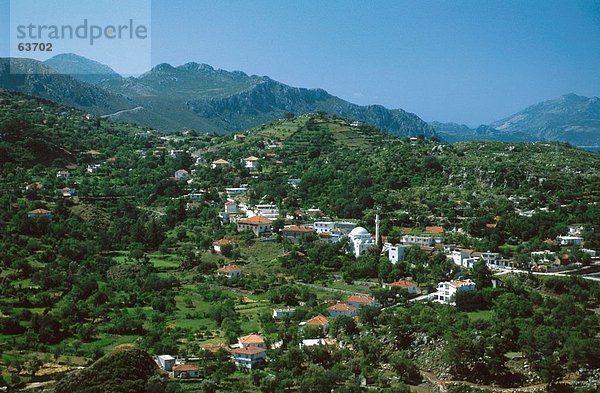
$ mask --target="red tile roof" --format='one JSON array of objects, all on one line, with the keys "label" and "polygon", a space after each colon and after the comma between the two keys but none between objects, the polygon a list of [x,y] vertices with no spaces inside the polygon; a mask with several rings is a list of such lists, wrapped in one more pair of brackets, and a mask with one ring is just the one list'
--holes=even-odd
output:
[{"label": "red tile roof", "polygon": [[39,214],[39,215],[51,213],[50,211],[43,209],[39,208],[28,212],[30,214]]},{"label": "red tile roof", "polygon": [[219,159],[214,161],[213,160],[212,164],[218,164],[216,165],[223,164],[227,164],[228,166],[229,162],[223,159]]},{"label": "red tile roof", "polygon": [[329,307],[328,306],[328,310],[332,311],[347,312],[351,312],[356,310],[357,308],[353,306],[343,303],[338,303],[334,305]]},{"label": "red tile roof", "polygon": [[439,234],[444,233],[444,228],[441,226],[428,226],[425,228],[425,232],[429,234]]},{"label": "red tile roof", "polygon": [[228,239],[222,239],[215,241],[211,244],[216,245],[220,245],[218,246],[233,244],[231,245],[236,244],[236,243]]},{"label": "red tile roof", "polygon": [[321,326],[328,325],[328,318],[322,315],[317,315],[306,322],[306,325],[317,326]]},{"label": "red tile roof", "polygon": [[312,228],[304,226],[290,225],[291,226],[284,227],[283,230],[285,232],[296,232],[311,233],[315,231]]},{"label": "red tile roof", "polygon": [[265,352],[267,351],[263,348],[254,346],[250,346],[250,347],[231,349],[231,353],[243,355],[244,354],[252,355]]},{"label": "red tile roof", "polygon": [[242,270],[236,265],[226,265],[228,266],[224,266],[218,269],[219,272],[229,273],[232,272],[238,272]]},{"label": "red tile roof", "polygon": [[243,219],[238,221],[238,224],[248,225],[252,225],[271,224],[272,222],[273,221],[269,219],[258,215],[247,219]]},{"label": "red tile roof", "polygon": [[253,344],[264,343],[264,340],[262,336],[255,334],[251,334],[246,336],[240,337],[238,339],[239,342],[245,344]]},{"label": "red tile roof", "polygon": [[198,365],[194,363],[185,363],[187,364],[182,364],[176,365],[173,369],[174,372],[178,372],[197,371],[198,369]]},{"label": "red tile roof", "polygon": [[245,161],[257,161],[260,159],[254,156],[250,156],[250,157],[245,158]]},{"label": "red tile roof", "polygon": [[395,286],[399,287],[406,288],[414,286],[416,287],[416,283],[409,281],[404,280],[400,280],[391,283],[390,286]]},{"label": "red tile roof", "polygon": [[352,295],[346,299],[346,302],[348,302],[366,304],[374,303],[375,299],[371,297],[367,296],[359,295]]},{"label": "red tile roof", "polygon": [[466,286],[474,284],[475,283],[470,280],[452,280],[454,281],[450,281],[450,285],[454,286],[456,288],[463,287],[461,286]]}]

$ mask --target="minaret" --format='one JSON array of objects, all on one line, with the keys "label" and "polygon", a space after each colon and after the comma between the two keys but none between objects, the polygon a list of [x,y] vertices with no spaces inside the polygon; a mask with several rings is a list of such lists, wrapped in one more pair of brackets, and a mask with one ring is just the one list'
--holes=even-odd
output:
[{"label": "minaret", "polygon": [[379,209],[378,207],[375,219],[376,231],[375,235],[376,245],[379,246],[379,236],[380,238],[379,229]]}]

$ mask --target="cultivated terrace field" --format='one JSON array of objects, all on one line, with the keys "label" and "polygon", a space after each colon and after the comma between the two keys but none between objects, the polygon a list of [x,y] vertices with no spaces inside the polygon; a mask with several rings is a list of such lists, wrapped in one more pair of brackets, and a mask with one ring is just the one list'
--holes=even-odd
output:
[{"label": "cultivated terrace field", "polygon": [[[134,125],[113,122],[29,96],[0,89],[0,386],[50,391],[229,392],[427,392],[442,388],[452,392],[543,390],[596,392],[600,382],[600,284],[589,277],[511,273],[495,276],[483,262],[469,268],[458,266],[439,248],[411,247],[402,261],[393,265],[375,246],[357,258],[348,252],[348,242],[328,242],[313,233],[291,242],[280,230],[287,225],[311,225],[317,220],[351,221],[375,234],[375,213],[380,210],[380,234],[391,244],[399,243],[404,233],[423,234],[428,226],[444,227],[445,243],[481,252],[499,252],[515,266],[530,271],[531,252],[549,250],[565,263],[594,273],[595,261],[579,247],[561,245],[554,240],[577,223],[586,249],[600,249],[600,156],[562,144],[475,142],[448,144],[434,140],[399,138],[373,128],[322,113],[301,115],[286,114],[282,120],[247,131],[239,137],[210,135],[194,129],[166,136]],[[273,222],[273,231],[259,237],[219,218],[228,199],[225,188],[248,187],[246,194],[228,196],[240,206],[275,204],[281,217]],[[232,362],[228,346],[249,333],[260,333],[269,347],[265,366],[243,373]],[[330,317],[328,329],[299,325],[353,294],[372,296],[380,306],[359,308],[357,316]],[[438,283],[453,279],[473,279],[478,290],[456,296],[456,306],[410,300],[434,291]],[[199,378],[177,379],[157,370],[151,358],[165,353],[198,365]],[[381,284],[408,279],[419,287],[417,294]],[[227,278],[217,270],[233,264],[241,268],[241,277]],[[295,307],[293,315],[279,320],[272,319],[273,308]],[[301,346],[302,340],[326,338],[323,345]],[[216,252],[212,242],[228,239],[232,244]],[[248,156],[258,158],[255,169],[245,167]],[[220,159],[231,163],[213,168],[212,163]]]}]

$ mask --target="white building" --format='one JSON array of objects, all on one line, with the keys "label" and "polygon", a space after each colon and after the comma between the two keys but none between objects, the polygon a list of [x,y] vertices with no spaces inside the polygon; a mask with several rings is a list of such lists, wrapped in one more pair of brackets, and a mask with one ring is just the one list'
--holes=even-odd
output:
[{"label": "white building", "polygon": [[273,319],[280,320],[286,318],[290,318],[294,315],[295,311],[295,308],[280,308],[278,309],[273,309],[273,313],[272,315]]},{"label": "white building", "polygon": [[533,261],[546,262],[552,262],[556,259],[556,255],[555,253],[548,250],[544,250],[542,251],[537,251],[531,252],[531,258]]},{"label": "white building", "polygon": [[348,235],[351,247],[353,254],[357,257],[366,252],[368,248],[376,245],[376,241],[372,236],[365,228],[361,227],[356,227]]},{"label": "white building", "polygon": [[581,246],[583,243],[583,238],[579,236],[558,236],[556,239],[559,245],[564,246]]},{"label": "white building", "polygon": [[389,245],[388,248],[388,257],[389,261],[393,264],[395,264],[398,262],[403,260],[407,252],[408,252],[409,246],[405,245]]},{"label": "white building", "polygon": [[157,361],[161,369],[162,369],[166,371],[172,371],[173,367],[175,364],[176,359],[173,357],[169,355],[161,355],[157,356]]},{"label": "white building", "polygon": [[332,231],[335,227],[335,223],[332,221],[317,221],[313,223],[313,228],[317,234],[323,233],[326,232],[328,233]]},{"label": "white building", "polygon": [[188,171],[184,169],[179,169],[181,170],[177,170],[174,174],[175,179],[177,180],[181,180],[189,178],[189,173]]},{"label": "white building", "polygon": [[591,249],[581,249],[581,251],[582,251],[588,255],[592,258],[595,258],[597,256],[597,252],[595,250]]},{"label": "white building", "polygon": [[271,204],[260,204],[255,206],[255,211],[257,215],[260,215],[269,219],[274,220],[280,217],[278,206]]},{"label": "white building", "polygon": [[246,168],[250,170],[256,170],[258,167],[259,158],[258,158],[254,156],[251,156],[244,159],[244,161],[245,168]]},{"label": "white building", "polygon": [[436,243],[434,238],[430,236],[418,235],[413,235],[409,234],[402,237],[401,242],[404,244],[423,246],[432,246]]},{"label": "white building", "polygon": [[481,255],[481,259],[485,261],[488,266],[500,266],[501,264],[501,254],[499,253],[491,252],[487,251],[489,252],[482,252]]},{"label": "white building", "polygon": [[452,297],[458,292],[476,291],[476,284],[469,279],[461,281],[455,280],[444,282],[439,282],[437,288],[437,292],[432,294],[434,301],[445,303],[452,303]]},{"label": "white building", "polygon": [[241,195],[245,194],[248,190],[248,186],[247,185],[243,185],[239,187],[229,187],[225,189],[225,191],[228,196],[229,197]]}]

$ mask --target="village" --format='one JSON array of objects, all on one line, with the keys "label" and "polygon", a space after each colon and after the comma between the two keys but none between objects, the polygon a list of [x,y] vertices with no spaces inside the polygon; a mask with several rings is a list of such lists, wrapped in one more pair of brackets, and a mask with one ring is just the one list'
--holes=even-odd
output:
[{"label": "village", "polygon": [[[20,350],[55,353],[57,361],[69,367],[90,367],[83,359],[74,364],[68,357],[96,358],[120,345],[139,345],[152,356],[162,378],[189,386],[207,384],[215,367],[223,371],[219,384],[255,380],[256,384],[274,383],[272,377],[292,365],[282,363],[285,356],[314,356],[322,351],[363,360],[372,346],[379,348],[382,362],[375,368],[360,366],[359,386],[375,386],[383,374],[394,383],[435,383],[414,377],[402,379],[389,375],[390,364],[409,364],[446,375],[466,378],[445,361],[428,359],[443,335],[448,318],[465,318],[470,329],[491,328],[504,303],[500,302],[526,280],[544,289],[545,279],[574,280],[571,287],[588,294],[586,284],[598,282],[594,230],[590,223],[573,219],[532,239],[516,232],[505,234],[516,219],[525,222],[547,212],[539,195],[525,198],[517,188],[501,196],[482,193],[493,184],[491,171],[480,171],[481,195],[472,196],[470,178],[455,176],[443,202],[424,194],[427,187],[405,183],[401,170],[393,169],[398,152],[421,154],[422,184],[441,178],[439,166],[451,147],[422,139],[385,136],[361,124],[316,113],[280,120],[265,128],[227,136],[201,135],[188,130],[167,136],[148,130],[127,134],[118,149],[91,143],[70,152],[69,160],[57,160],[45,170],[33,169],[18,175],[18,201],[10,212],[16,230],[32,238],[24,245],[24,261],[3,272],[0,282],[9,283],[20,295],[7,294],[11,307],[4,308],[8,336]],[[19,362],[9,362],[9,375],[29,381],[44,380],[51,363],[45,359],[28,373]],[[410,340],[395,332],[398,315],[411,315]],[[513,358],[502,360],[509,367],[517,367],[530,358],[519,347],[510,347]],[[37,321],[38,308],[49,310],[42,318],[56,318],[55,330],[46,333]],[[384,181],[375,179],[379,165],[399,173]],[[35,333],[38,345],[22,333],[28,329]],[[388,354],[396,344],[403,354],[394,357]],[[50,290],[71,281],[73,289]],[[103,296],[90,294],[87,286],[98,288]],[[536,373],[528,373],[529,383],[540,381]],[[361,154],[374,160],[373,167],[364,163]],[[341,187],[332,188],[328,180],[336,178]],[[84,124],[93,123],[93,117],[75,120]],[[531,183],[544,184],[529,174]],[[54,240],[66,232],[74,236]],[[438,319],[421,325],[431,315]],[[327,140],[321,146],[311,139]]]}]

